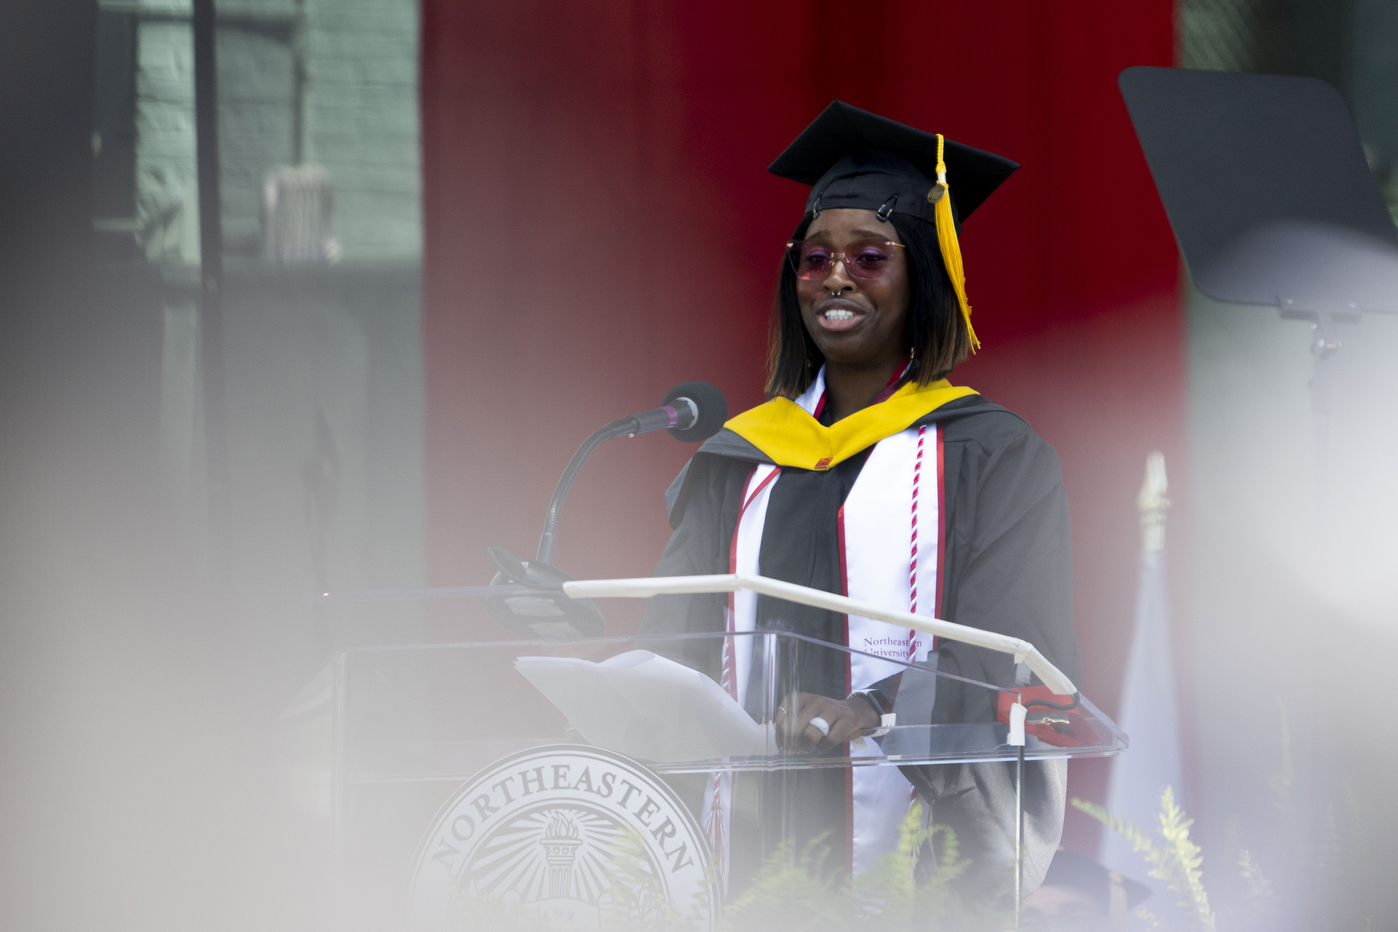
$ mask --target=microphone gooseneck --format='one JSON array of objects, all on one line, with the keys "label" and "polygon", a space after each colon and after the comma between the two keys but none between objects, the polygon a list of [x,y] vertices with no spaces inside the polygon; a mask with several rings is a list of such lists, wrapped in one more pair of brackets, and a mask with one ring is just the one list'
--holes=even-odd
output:
[{"label": "microphone gooseneck", "polygon": [[549,502],[544,529],[540,541],[537,556],[539,562],[552,564],[557,540],[557,529],[562,506],[566,496],[581,468],[593,451],[605,441],[633,433],[630,427],[631,419],[623,419],[600,428],[587,438],[572,457],[561,477]]},{"label": "microphone gooseneck", "polygon": [[607,440],[665,429],[677,438],[689,442],[699,442],[716,433],[727,418],[727,403],[721,391],[713,385],[703,382],[685,382],[672,388],[666,395],[661,407],[638,413],[606,425],[593,433],[584,441],[567,465],[551,497],[537,555],[537,562],[552,563],[557,541],[557,530],[564,501],[581,468],[594,450]]}]

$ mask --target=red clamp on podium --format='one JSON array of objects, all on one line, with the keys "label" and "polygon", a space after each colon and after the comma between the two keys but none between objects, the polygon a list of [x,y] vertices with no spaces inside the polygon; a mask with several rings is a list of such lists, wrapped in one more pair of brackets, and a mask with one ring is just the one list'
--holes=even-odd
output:
[{"label": "red clamp on podium", "polygon": [[1024,732],[1053,747],[1080,747],[1098,742],[1101,738],[1086,719],[1075,696],[1053,693],[1047,686],[1034,686],[999,692],[997,707],[997,718],[1001,724],[1010,725],[1011,708],[1018,701],[1027,707],[1027,713],[1024,725]]}]

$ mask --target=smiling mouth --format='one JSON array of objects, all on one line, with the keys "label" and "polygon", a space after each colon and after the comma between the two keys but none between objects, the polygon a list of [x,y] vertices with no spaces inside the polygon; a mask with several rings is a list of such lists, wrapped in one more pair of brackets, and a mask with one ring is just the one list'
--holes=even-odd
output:
[{"label": "smiling mouth", "polygon": [[843,306],[837,306],[824,309],[817,314],[817,320],[821,328],[828,332],[839,332],[851,329],[859,324],[865,316],[866,312]]}]

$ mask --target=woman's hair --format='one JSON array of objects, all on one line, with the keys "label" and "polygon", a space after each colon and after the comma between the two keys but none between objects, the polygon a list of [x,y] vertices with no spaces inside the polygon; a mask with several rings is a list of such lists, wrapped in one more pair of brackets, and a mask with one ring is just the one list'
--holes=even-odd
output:
[{"label": "woman's hair", "polygon": [[[889,218],[905,248],[909,272],[908,346],[915,349],[915,366],[908,376],[924,386],[947,375],[970,354],[970,341],[958,301],[941,256],[934,224],[894,212]],[[800,313],[795,272],[789,260],[784,255],[773,307],[771,334],[769,341],[767,395],[794,398],[806,391],[825,359],[807,332]],[[804,237],[812,219],[804,219],[793,234],[793,240]]]}]

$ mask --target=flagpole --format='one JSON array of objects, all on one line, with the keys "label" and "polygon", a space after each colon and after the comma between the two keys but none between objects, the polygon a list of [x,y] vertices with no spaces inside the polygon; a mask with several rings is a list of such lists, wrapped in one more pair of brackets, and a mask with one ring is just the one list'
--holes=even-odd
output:
[{"label": "flagpole", "polygon": [[[1177,689],[1165,578],[1165,531],[1170,504],[1164,456],[1156,450],[1147,457],[1143,482],[1137,501],[1140,531],[1139,585],[1133,634],[1116,719],[1130,738],[1130,750],[1112,762],[1105,803],[1112,814],[1142,824],[1153,822],[1166,786],[1182,791],[1182,764]],[[1128,843],[1112,833],[1102,838],[1098,858],[1107,868],[1126,874],[1139,873],[1143,865]]]},{"label": "flagpole", "polygon": [[1164,538],[1166,518],[1170,502],[1166,496],[1168,485],[1163,454],[1158,451],[1152,451],[1147,458],[1145,478],[1137,499],[1142,538],[1141,551],[1148,565],[1153,568],[1159,565],[1160,556],[1164,549]]}]

